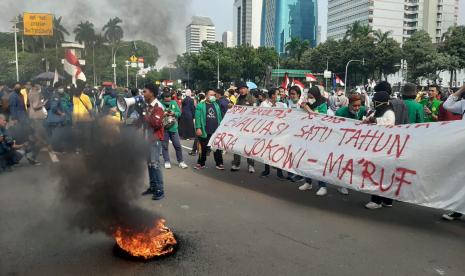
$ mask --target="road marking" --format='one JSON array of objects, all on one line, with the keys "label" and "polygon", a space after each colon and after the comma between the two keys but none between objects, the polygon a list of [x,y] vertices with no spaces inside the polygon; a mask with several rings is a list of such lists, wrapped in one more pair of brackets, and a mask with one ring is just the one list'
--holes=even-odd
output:
[{"label": "road marking", "polygon": [[60,162],[60,161],[57,156],[54,152],[48,151],[50,158],[53,163],[57,163]]}]

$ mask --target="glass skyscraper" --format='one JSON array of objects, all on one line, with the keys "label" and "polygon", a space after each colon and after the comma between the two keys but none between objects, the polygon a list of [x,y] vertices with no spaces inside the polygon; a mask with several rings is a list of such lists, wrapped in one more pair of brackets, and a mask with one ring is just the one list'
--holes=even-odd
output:
[{"label": "glass skyscraper", "polygon": [[317,43],[318,21],[317,0],[263,0],[262,19],[261,42],[261,46],[274,47],[278,53],[285,53],[285,44],[293,38],[298,38],[302,40],[308,40],[313,48]]}]

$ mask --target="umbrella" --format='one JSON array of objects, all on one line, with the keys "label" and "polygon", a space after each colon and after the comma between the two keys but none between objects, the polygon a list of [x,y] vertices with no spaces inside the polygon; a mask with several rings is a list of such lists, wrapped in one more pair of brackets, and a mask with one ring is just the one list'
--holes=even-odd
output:
[{"label": "umbrella", "polygon": [[[44,72],[34,77],[32,80],[36,81],[39,80],[53,81],[55,77],[55,73],[53,72]],[[58,75],[59,79],[64,79],[64,77],[60,75]]]},{"label": "umbrella", "polygon": [[249,89],[257,89],[258,88],[256,84],[253,82],[248,82],[246,83]]}]

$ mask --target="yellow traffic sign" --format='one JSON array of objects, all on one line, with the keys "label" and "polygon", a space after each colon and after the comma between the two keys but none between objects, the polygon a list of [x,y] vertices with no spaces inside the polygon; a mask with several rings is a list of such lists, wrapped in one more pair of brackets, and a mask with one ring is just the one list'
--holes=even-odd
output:
[{"label": "yellow traffic sign", "polygon": [[53,14],[35,13],[26,13],[26,11],[23,15],[24,24],[24,35],[29,36],[53,36]]},{"label": "yellow traffic sign", "polygon": [[132,63],[136,63],[138,59],[138,58],[134,55],[129,58],[129,59]]}]

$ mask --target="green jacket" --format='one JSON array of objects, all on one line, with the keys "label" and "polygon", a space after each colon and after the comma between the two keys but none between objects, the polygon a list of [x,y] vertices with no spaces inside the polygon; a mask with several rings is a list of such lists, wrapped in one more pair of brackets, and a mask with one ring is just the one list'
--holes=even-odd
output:
[{"label": "green jacket", "polygon": [[413,99],[404,99],[404,103],[406,104],[408,111],[409,119],[409,123],[412,124],[418,123],[422,123],[425,121],[424,106]]},{"label": "green jacket", "polygon": [[[173,100],[168,103],[162,102],[163,105],[165,109],[165,112],[169,110],[173,111],[174,114],[176,118],[177,119],[181,116],[181,112],[179,107],[176,101]],[[168,131],[173,133],[178,132],[178,124],[176,119],[176,121],[175,123]]]},{"label": "green jacket", "polygon": [[[201,138],[205,138],[207,137],[206,128],[205,130],[206,124],[206,117],[207,113],[206,106],[206,102],[202,100],[197,106],[195,113],[195,129],[200,129],[202,130],[202,134]],[[212,103],[216,111],[217,116],[218,120],[218,124],[219,126],[222,120],[222,115],[221,110],[217,102],[216,101]]]},{"label": "green jacket", "polygon": [[428,122],[433,122],[432,114],[433,115],[437,116],[439,115],[439,111],[440,105],[443,103],[439,100],[435,99],[431,102],[427,99],[425,99],[420,102],[423,106],[427,106],[430,109],[432,113],[431,115],[426,115],[425,113],[425,121]]},{"label": "green jacket", "polygon": [[355,115],[352,113],[350,111],[348,106],[345,106],[338,109],[335,114],[336,116],[341,117],[353,119],[358,120],[362,120],[365,115],[366,117],[366,108],[365,106],[361,106],[359,111],[357,115]]},{"label": "green jacket", "polygon": [[320,114],[327,114],[327,112],[328,108],[327,103],[322,103],[324,104],[319,105],[314,111]]}]

